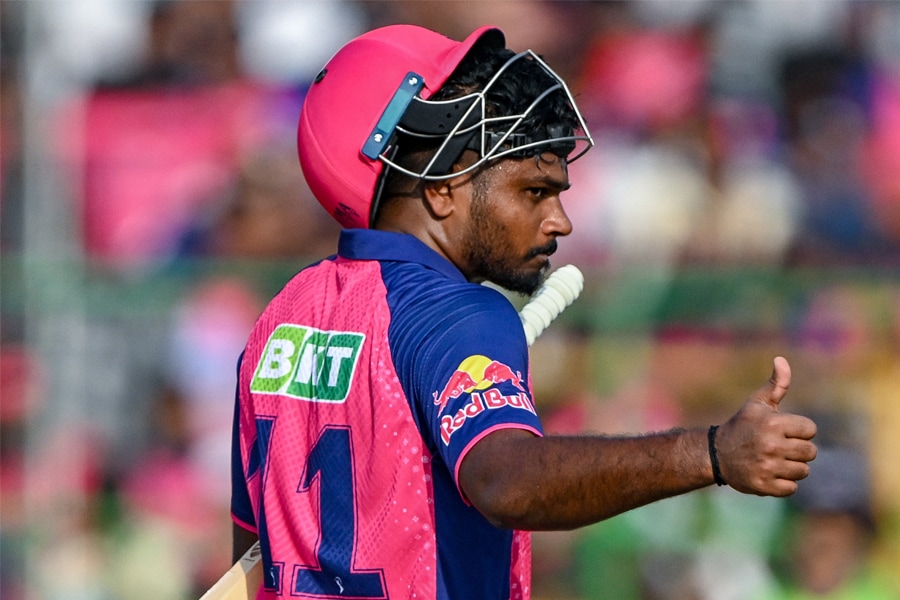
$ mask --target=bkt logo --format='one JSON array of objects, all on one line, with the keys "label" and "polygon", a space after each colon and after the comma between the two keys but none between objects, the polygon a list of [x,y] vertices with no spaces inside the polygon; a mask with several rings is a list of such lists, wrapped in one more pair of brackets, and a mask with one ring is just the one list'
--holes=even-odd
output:
[{"label": "bkt logo", "polygon": [[290,324],[281,324],[273,331],[268,340],[251,382],[251,391],[255,393],[283,395],[305,400],[336,403],[344,402],[347,398],[365,336],[355,332],[322,331],[317,329]]}]

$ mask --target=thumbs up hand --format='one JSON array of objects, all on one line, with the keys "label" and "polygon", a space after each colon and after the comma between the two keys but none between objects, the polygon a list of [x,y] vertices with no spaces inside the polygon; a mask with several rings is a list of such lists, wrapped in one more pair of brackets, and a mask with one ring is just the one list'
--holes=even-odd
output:
[{"label": "thumbs up hand", "polygon": [[753,397],[757,399],[761,402],[769,405],[777,411],[781,401],[787,393],[789,387],[791,382],[791,371],[790,366],[786,359],[779,356],[774,359],[772,374],[768,382],[754,393]]},{"label": "thumbs up hand", "polygon": [[737,491],[759,495],[787,496],[797,491],[797,481],[808,476],[810,468],[808,463],[816,457],[816,446],[810,441],[816,434],[816,424],[806,417],[780,412],[780,405],[791,383],[791,371],[788,363],[782,356],[774,359],[773,373],[768,382],[751,394],[740,410],[718,429],[714,440],[722,478]]}]

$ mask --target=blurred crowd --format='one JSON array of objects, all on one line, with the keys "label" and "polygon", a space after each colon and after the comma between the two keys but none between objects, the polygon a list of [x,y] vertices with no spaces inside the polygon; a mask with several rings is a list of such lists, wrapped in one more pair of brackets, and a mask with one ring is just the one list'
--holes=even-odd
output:
[{"label": "blurred crowd", "polygon": [[686,600],[893,599],[900,597],[900,138],[900,0],[375,1],[323,0],[0,0],[0,597],[11,600],[197,599],[230,565],[229,458],[235,363],[249,329],[267,299],[298,269],[335,251],[338,228],[311,197],[296,160],[295,126],[306,86],[339,45],[371,27],[400,22],[422,24],[459,40],[481,23],[503,27],[511,48],[536,50],[569,82],[595,138],[596,148],[571,166],[572,189],[564,198],[576,231],[561,243],[555,264],[574,263],[588,276],[585,293],[533,347],[534,387],[548,431],[620,433],[719,422],[770,374],[772,356],[783,353],[793,365],[794,384],[784,409],[809,414],[819,423],[819,456],[797,495],[787,500],[749,497],[718,488],[657,503],[583,530],[534,534],[536,599]]}]

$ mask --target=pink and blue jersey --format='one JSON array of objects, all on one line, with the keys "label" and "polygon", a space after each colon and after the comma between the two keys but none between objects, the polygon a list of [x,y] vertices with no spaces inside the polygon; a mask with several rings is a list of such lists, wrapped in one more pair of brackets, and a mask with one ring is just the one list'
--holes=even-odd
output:
[{"label": "pink and blue jersey", "polygon": [[528,374],[528,348],[515,307],[498,291],[468,282],[452,264],[412,236],[372,230],[344,230],[337,255],[300,271],[268,305],[252,332],[240,362],[234,432],[232,516],[236,523],[260,535],[265,583],[259,598],[499,599],[530,597],[531,542],[528,533],[495,528],[467,502],[458,485],[458,467],[469,449],[492,430],[513,427],[543,434],[533,405]]}]

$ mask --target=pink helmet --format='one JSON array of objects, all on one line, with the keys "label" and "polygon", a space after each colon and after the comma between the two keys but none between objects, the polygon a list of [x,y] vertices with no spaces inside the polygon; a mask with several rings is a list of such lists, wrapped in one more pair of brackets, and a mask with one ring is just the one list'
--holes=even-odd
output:
[{"label": "pink helmet", "polygon": [[[404,114],[420,112],[423,106],[438,104],[424,101],[437,92],[472,48],[481,43],[498,49],[505,47],[505,37],[499,29],[489,26],[480,27],[460,43],[425,28],[409,25],[392,25],[368,32],[347,43],[327,63],[308,90],[298,124],[298,149],[301,166],[310,188],[322,206],[345,228],[369,228],[378,183],[386,163],[395,168],[388,155],[389,146]],[[433,127],[432,137],[445,138],[478,129],[485,121],[482,97],[476,93],[464,107],[465,114],[447,115],[448,123]],[[480,140],[482,159],[502,156],[501,145],[511,143],[508,134],[487,150],[484,132]],[[588,140],[588,148],[592,142],[580,114],[575,107],[584,134],[563,136],[563,140]],[[563,88],[575,106],[564,83],[534,54],[529,51],[516,56],[527,55],[541,64],[559,83],[555,88]],[[408,174],[426,179],[447,177],[424,172]]]}]

